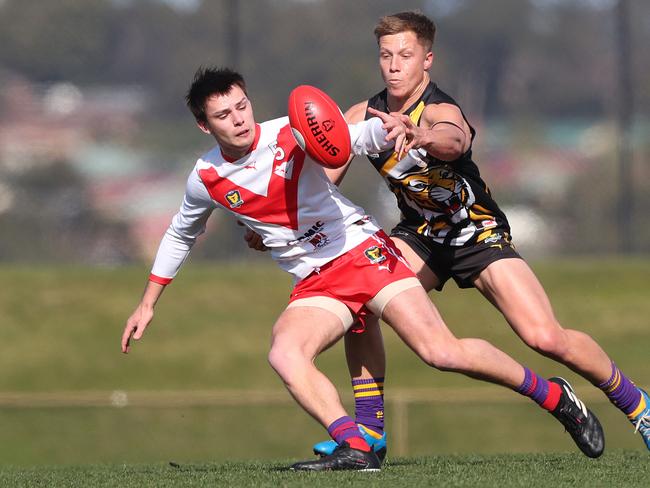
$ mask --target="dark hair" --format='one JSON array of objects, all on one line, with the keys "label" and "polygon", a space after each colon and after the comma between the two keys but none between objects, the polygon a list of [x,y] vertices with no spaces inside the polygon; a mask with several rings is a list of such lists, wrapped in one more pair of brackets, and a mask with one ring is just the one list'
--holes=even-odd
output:
[{"label": "dark hair", "polygon": [[416,35],[418,40],[427,50],[431,50],[434,42],[436,28],[434,22],[422,13],[415,11],[406,11],[382,17],[375,28],[374,33],[378,42],[381,37],[388,35],[392,35],[408,31],[413,31]]},{"label": "dark hair", "polygon": [[246,86],[242,75],[228,68],[204,67],[200,67],[195,74],[191,85],[185,97],[186,103],[188,107],[193,114],[197,121],[206,122],[205,108],[205,104],[208,98],[214,95],[224,95],[230,92],[233,86],[239,86],[246,94]]}]

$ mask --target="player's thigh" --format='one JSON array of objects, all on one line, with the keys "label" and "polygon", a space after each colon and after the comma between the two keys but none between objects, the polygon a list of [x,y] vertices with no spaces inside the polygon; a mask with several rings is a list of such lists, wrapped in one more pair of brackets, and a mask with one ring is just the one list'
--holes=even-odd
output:
[{"label": "player's thigh", "polygon": [[541,284],[524,259],[512,258],[494,261],[478,275],[474,282],[477,289],[491,302],[498,308],[518,335],[525,338],[545,328],[559,328],[549,299]]},{"label": "player's thigh", "polygon": [[339,314],[317,306],[298,306],[289,306],[277,319],[272,332],[272,350],[280,348],[286,351],[291,351],[312,359],[339,340],[345,332],[345,326]]},{"label": "player's thigh", "polygon": [[438,352],[442,353],[456,342],[456,338],[447,327],[436,307],[430,300],[425,290],[421,287],[414,287],[405,290],[396,295],[388,302],[383,311],[382,316],[383,320],[392,327],[401,339],[422,358],[430,357]]},{"label": "player's thigh", "polygon": [[432,290],[439,285],[440,281],[433,271],[429,268],[422,258],[418,254],[406,241],[396,237],[392,237],[396,247],[398,248],[414,272],[415,272],[423,287],[428,291]]}]

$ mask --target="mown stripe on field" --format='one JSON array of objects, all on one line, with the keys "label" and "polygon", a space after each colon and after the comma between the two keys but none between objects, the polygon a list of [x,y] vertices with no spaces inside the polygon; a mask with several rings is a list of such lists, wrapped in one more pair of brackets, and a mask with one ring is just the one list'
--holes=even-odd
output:
[{"label": "mown stripe on field", "polygon": [[[198,390],[176,391],[135,391],[115,390],[113,391],[67,391],[45,392],[0,392],[0,408],[38,408],[101,407],[143,407],[162,408],[208,406],[293,405],[293,400],[285,390],[216,390],[212,391]],[[513,394],[502,388],[489,386],[477,388],[432,388],[410,389],[391,388],[385,398],[386,403],[429,403],[436,404],[486,402],[491,403],[501,403],[524,402],[528,400],[521,396]],[[578,388],[577,393],[584,400],[590,403],[608,402],[605,396],[595,388]],[[352,397],[350,392],[340,391],[343,398]]]}]

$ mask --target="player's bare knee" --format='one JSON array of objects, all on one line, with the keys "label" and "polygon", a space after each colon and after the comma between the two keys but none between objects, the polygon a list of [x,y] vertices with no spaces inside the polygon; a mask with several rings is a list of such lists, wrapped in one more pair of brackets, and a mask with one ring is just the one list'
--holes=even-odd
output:
[{"label": "player's bare knee", "polygon": [[268,355],[268,360],[271,366],[282,379],[286,382],[290,380],[292,373],[302,368],[303,364],[305,360],[304,356],[299,349],[289,344],[282,342],[274,342]]},{"label": "player's bare knee", "polygon": [[534,334],[529,338],[526,341],[529,346],[540,353],[548,356],[557,357],[562,357],[568,352],[568,341],[564,330],[552,324],[551,326],[538,328]]},{"label": "player's bare knee", "polygon": [[418,353],[421,359],[428,365],[442,371],[449,371],[457,368],[455,354],[444,347],[435,346],[431,347],[422,348]]},{"label": "player's bare knee", "polygon": [[282,356],[279,352],[277,348],[271,348],[268,354],[267,358],[270,365],[280,376],[282,376],[281,372],[283,369],[283,365]]}]

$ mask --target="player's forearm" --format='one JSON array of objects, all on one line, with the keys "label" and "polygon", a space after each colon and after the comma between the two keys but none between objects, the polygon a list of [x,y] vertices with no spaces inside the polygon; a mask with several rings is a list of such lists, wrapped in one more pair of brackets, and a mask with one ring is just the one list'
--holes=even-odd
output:
[{"label": "player's forearm", "polygon": [[167,230],[160,243],[152,268],[150,276],[150,280],[163,285],[169,284],[176,275],[187,258],[196,239],[183,236],[177,232],[172,224]]},{"label": "player's forearm", "polygon": [[464,133],[456,127],[452,126],[435,126],[428,129],[420,128],[420,132],[418,135],[418,141],[415,148],[423,148],[430,156],[443,161],[453,161],[462,156],[465,151],[466,142]]},{"label": "player's forearm", "polygon": [[187,181],[186,190],[179,212],[173,217],[170,225],[161,240],[151,272],[150,279],[160,284],[165,285],[171,282],[188,256],[194,244],[199,236],[204,233],[207,220],[216,206],[198,175],[197,171],[192,171]]},{"label": "player's forearm", "polygon": [[350,132],[352,153],[350,159],[347,164],[339,168],[326,168],[325,172],[331,182],[337,186],[339,186],[348,170],[352,160],[355,155],[367,155],[381,152],[394,146],[394,141],[387,141],[386,138],[388,132],[382,127],[383,123],[379,118],[374,117],[370,119],[348,124]]},{"label": "player's forearm", "polygon": [[340,168],[324,168],[325,173],[329,179],[334,185],[339,186],[348,170],[351,162],[350,160],[347,164]]},{"label": "player's forearm", "polygon": [[387,141],[388,131],[383,128],[383,121],[377,117],[373,117],[369,119],[355,124],[349,124],[351,140],[352,150],[353,155],[365,155],[379,153],[391,148],[395,146],[395,141],[391,140]]},{"label": "player's forearm", "polygon": [[164,290],[166,285],[161,284],[153,281],[148,281],[144,291],[143,296],[141,300],[141,306],[153,310],[157,302]]}]

